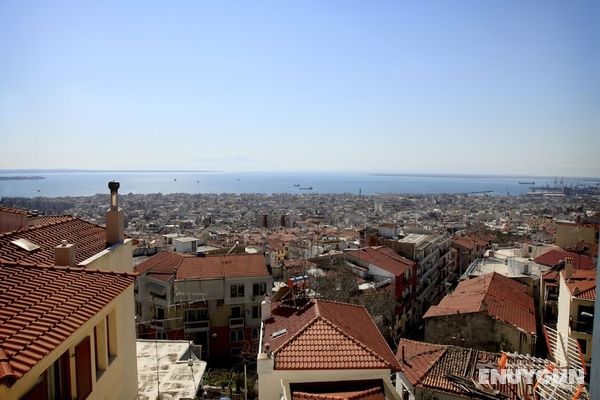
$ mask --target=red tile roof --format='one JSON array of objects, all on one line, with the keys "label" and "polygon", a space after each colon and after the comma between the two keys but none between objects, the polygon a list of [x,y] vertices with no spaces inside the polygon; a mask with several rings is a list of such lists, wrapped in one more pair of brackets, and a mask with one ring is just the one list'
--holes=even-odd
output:
[{"label": "red tile roof", "polygon": [[175,274],[181,263],[181,262],[186,255],[172,252],[162,252],[152,256],[143,262],[134,267],[134,271],[138,273],[150,272],[154,273]]},{"label": "red tile roof", "polygon": [[203,257],[184,257],[177,271],[176,276],[176,280],[186,280],[190,279],[203,280],[232,278],[243,277],[266,277],[270,276],[266,266],[266,260],[262,254],[233,254],[231,255],[219,255]]},{"label": "red tile roof", "polygon": [[[312,300],[299,309],[294,309],[280,305],[273,310],[272,318],[265,322],[265,343],[269,343],[271,350],[275,356],[275,369],[389,369],[395,371],[399,369],[399,365],[389,347],[364,307],[322,300]],[[285,333],[273,338],[273,334],[284,329]]]},{"label": "red tile roof", "polygon": [[[596,271],[595,270],[574,270],[570,279],[566,281],[566,285],[571,293],[572,296],[584,300],[595,300],[596,288]],[[564,277],[566,273],[565,273],[564,269],[561,273]]]},{"label": "red tile roof", "polygon": [[454,292],[444,297],[438,305],[430,307],[423,318],[428,318],[458,314],[475,313],[485,313],[496,319],[515,326],[528,333],[536,334],[535,308],[533,299],[527,292],[527,286],[495,272],[460,282]]},{"label": "red tile roof", "polygon": [[13,208],[1,205],[0,206],[0,212],[10,213],[25,216],[31,215],[31,212],[28,210]]},{"label": "red tile roof", "polygon": [[568,257],[573,257],[573,264],[574,268],[581,269],[591,269],[595,264],[593,258],[584,255],[580,255],[573,253],[561,250],[550,250],[550,251],[539,256],[534,259],[535,262],[542,265],[551,267],[557,264],[561,261]]},{"label": "red tile roof", "polygon": [[399,255],[391,249],[386,247],[379,246],[377,247],[368,247],[346,253],[350,258],[362,260],[381,268],[397,276],[401,276],[412,268],[415,264],[415,262]]},{"label": "red tile roof", "polygon": [[380,387],[375,387],[369,389],[357,391],[335,392],[325,393],[292,392],[292,400],[385,400],[385,396],[384,389]]},{"label": "red tile roof", "polygon": [[0,263],[0,382],[11,377],[19,379],[41,360],[133,283],[136,275],[78,268],[47,266],[19,263]]},{"label": "red tile roof", "polygon": [[[403,373],[406,377],[413,385],[417,385],[425,377],[427,373],[444,353],[447,346],[422,342],[414,341],[406,339],[400,339],[397,350],[396,357],[401,364]],[[404,358],[402,358],[402,352],[404,348]]]},{"label": "red tile roof", "polygon": [[[471,398],[469,391],[464,389],[461,385],[456,385],[449,378],[449,374],[465,378],[469,381],[478,381],[479,368],[496,368],[500,359],[500,354],[447,345],[439,345],[405,339],[400,339],[396,356],[402,367],[402,372],[413,386],[432,391],[435,397],[436,392],[449,393],[455,396]],[[523,398],[521,388],[515,391],[516,385],[498,385],[492,389],[502,391],[503,397],[518,399]],[[402,359],[401,351],[404,347],[404,359]]]},{"label": "red tile roof", "polygon": [[[105,228],[71,216],[53,217],[50,222],[16,231],[0,234],[0,261],[7,262],[25,262],[44,265],[53,265],[55,260],[55,247],[60,244],[63,239],[76,246],[76,262],[79,263],[107,248]],[[10,242],[17,239],[26,239],[40,247],[40,249],[29,252]]]}]

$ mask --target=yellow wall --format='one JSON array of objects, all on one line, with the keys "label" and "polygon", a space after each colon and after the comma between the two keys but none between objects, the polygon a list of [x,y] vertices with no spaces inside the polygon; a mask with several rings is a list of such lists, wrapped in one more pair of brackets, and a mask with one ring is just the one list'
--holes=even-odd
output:
[{"label": "yellow wall", "polygon": [[[132,285],[122,293],[92,318],[83,325],[48,355],[34,366],[26,375],[21,378],[10,388],[0,385],[0,400],[18,400],[38,383],[38,379],[66,350],[70,353],[72,392],[75,398],[75,346],[83,340],[86,336],[90,336],[92,359],[92,372],[93,392],[86,398],[90,400],[101,399],[132,400],[137,397],[137,360],[134,315],[133,285]],[[93,335],[95,326],[101,324],[111,312],[115,312],[116,326],[115,337],[111,338],[111,347],[114,346],[116,340],[117,355],[108,366],[100,378],[96,379],[94,356],[94,344]]]},{"label": "yellow wall", "polygon": [[577,243],[583,241],[589,243],[596,243],[597,240],[595,235],[595,231],[593,227],[584,226],[580,226],[574,223],[568,222],[556,222],[556,230],[555,241],[556,245],[562,248],[572,247]]},{"label": "yellow wall", "polygon": [[110,271],[133,273],[133,243],[132,239],[127,239],[121,244],[117,244],[91,257],[79,264],[80,266],[84,266],[89,269],[109,270]]},{"label": "yellow wall", "polygon": [[390,380],[391,369],[367,369],[345,370],[272,370],[272,359],[263,359],[258,361],[258,366],[259,400],[279,400],[283,398],[291,399],[290,387],[290,383],[311,382],[323,382],[338,381],[382,379],[386,384],[386,398],[400,399],[398,393],[394,390]]}]

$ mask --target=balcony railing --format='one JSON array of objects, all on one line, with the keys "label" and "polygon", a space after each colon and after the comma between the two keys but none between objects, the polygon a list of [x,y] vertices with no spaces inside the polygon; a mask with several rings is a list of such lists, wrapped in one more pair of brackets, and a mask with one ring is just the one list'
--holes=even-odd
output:
[{"label": "balcony railing", "polygon": [[592,334],[593,330],[593,321],[578,321],[573,324],[573,330],[579,332],[590,334]]},{"label": "balcony railing", "polygon": [[163,330],[165,324],[163,320],[152,320],[149,325],[152,328],[156,330]]},{"label": "balcony railing", "polygon": [[208,320],[200,320],[198,321],[189,321],[184,323],[184,330],[188,331],[203,330],[208,330],[210,325]]},{"label": "balcony railing", "polygon": [[245,323],[245,321],[244,317],[232,317],[234,318],[230,318],[230,324],[229,322],[230,328],[235,328],[244,327]]}]

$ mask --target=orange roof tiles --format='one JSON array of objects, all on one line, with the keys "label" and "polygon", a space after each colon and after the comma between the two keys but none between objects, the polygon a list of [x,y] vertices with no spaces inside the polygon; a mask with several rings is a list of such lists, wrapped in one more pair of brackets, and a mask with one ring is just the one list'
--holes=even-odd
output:
[{"label": "orange roof tiles", "polygon": [[317,393],[295,392],[292,393],[292,399],[295,400],[385,400],[385,395],[384,390],[380,387],[374,387],[366,390],[341,392],[323,393]]},{"label": "orange roof tiles", "polygon": [[[596,288],[596,269],[592,270],[574,270],[571,276],[571,279],[566,280],[566,285],[571,293],[572,296],[584,300],[595,300]],[[565,276],[566,274],[564,270],[561,273]]]},{"label": "orange roof tiles", "polygon": [[368,247],[347,253],[348,256],[355,259],[360,259],[385,270],[398,276],[402,275],[411,269],[415,264],[415,262],[399,255],[389,248],[380,246],[378,247]]},{"label": "orange roof tiles", "polygon": [[135,275],[78,268],[43,266],[28,264],[0,263],[0,381],[12,375],[18,379],[28,372],[33,366],[47,355],[134,282]]},{"label": "orange roof tiles", "polygon": [[428,318],[458,314],[475,313],[485,313],[496,319],[515,326],[524,331],[532,334],[536,334],[535,308],[533,299],[527,292],[527,286],[495,272],[460,282],[454,292],[444,297],[438,305],[430,307],[423,318]]},{"label": "orange roof tiles", "polygon": [[[49,218],[47,223],[11,232],[0,234],[0,261],[7,262],[25,262],[44,265],[53,265],[55,258],[55,247],[60,244],[63,239],[76,246],[76,262],[79,263],[107,248],[105,228],[71,216],[58,216]],[[26,239],[39,246],[39,250],[29,252],[11,243],[17,239]]]},{"label": "orange roof tiles", "polygon": [[201,280],[218,279],[242,277],[266,277],[270,276],[266,266],[266,260],[262,254],[234,254],[230,255],[224,255],[201,257],[187,257],[183,258],[176,274],[176,280],[196,279]]},{"label": "orange roof tiles", "polygon": [[594,258],[586,256],[561,250],[551,250],[539,256],[534,259],[535,262],[542,265],[551,267],[557,264],[561,261],[568,257],[573,258],[573,264],[574,268],[581,269],[591,269],[595,265]]},{"label": "orange roof tiles", "polygon": [[[405,339],[400,339],[396,356],[402,367],[402,372],[413,386],[439,392],[451,393],[456,396],[471,398],[469,391],[460,386],[455,384],[449,379],[449,375],[454,375],[478,382],[479,368],[496,368],[500,358],[500,354],[453,346],[433,344]],[[498,390],[506,397],[515,399],[522,398],[510,385],[498,385],[493,388]],[[404,360],[400,353],[404,347]]]},{"label": "orange roof tiles", "polygon": [[[433,344],[405,339],[400,339],[397,350],[396,357],[399,361],[402,367],[402,371],[409,381],[414,385],[418,384],[437,361],[443,354],[447,346],[443,345]],[[404,359],[402,354],[404,350]]]},{"label": "orange roof tiles", "polygon": [[[384,369],[399,370],[399,365],[390,349],[364,307],[321,300],[312,300],[299,309],[292,309],[282,305],[273,310],[272,318],[265,322],[265,343],[269,343],[275,358],[275,369]],[[286,329],[284,334],[273,338],[273,333]]]}]

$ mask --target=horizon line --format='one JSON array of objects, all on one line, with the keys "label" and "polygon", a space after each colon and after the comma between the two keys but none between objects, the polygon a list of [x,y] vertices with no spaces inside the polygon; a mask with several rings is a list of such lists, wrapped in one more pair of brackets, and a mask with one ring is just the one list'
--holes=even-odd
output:
[{"label": "horizon line", "polygon": [[412,176],[435,177],[492,177],[515,178],[543,178],[545,179],[572,178],[600,179],[600,176],[589,176],[549,175],[524,174],[520,175],[515,174],[485,173],[478,174],[457,172],[453,173],[445,172],[392,172],[370,171],[344,170],[289,170],[285,171],[263,170],[218,170],[196,169],[89,169],[67,168],[0,168],[0,173],[10,174],[25,173],[105,173],[112,172],[135,173],[263,173],[282,174],[286,173],[313,174],[321,173],[325,174],[348,173],[362,174],[378,176]]}]

